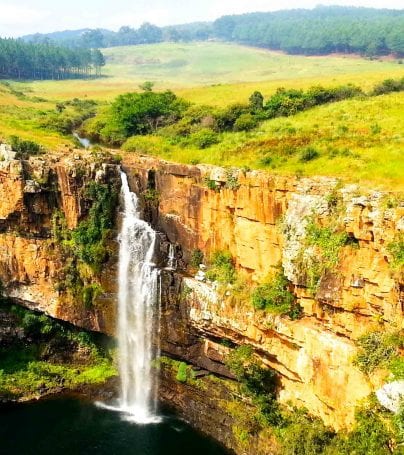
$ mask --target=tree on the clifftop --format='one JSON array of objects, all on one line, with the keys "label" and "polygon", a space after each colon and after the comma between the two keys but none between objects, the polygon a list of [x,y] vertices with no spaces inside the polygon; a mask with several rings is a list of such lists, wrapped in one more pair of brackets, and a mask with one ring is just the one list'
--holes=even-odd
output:
[{"label": "tree on the clifftop", "polygon": [[118,96],[111,107],[112,118],[113,122],[122,132],[125,137],[138,134],[145,134],[153,132],[159,127],[172,123],[179,119],[181,112],[186,108],[187,104],[176,96],[173,92],[169,91],[158,93],[148,89],[141,93],[130,93]]}]

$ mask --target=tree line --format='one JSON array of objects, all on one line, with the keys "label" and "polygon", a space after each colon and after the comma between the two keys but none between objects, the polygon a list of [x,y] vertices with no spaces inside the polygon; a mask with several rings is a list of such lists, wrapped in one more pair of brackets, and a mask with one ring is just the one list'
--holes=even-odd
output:
[{"label": "tree line", "polygon": [[91,49],[81,48],[73,49],[48,43],[28,43],[21,40],[0,38],[0,78],[21,79],[54,79],[85,78],[101,75],[101,67],[106,64],[103,54],[97,49]]},{"label": "tree line", "polygon": [[330,6],[320,6],[310,10],[301,9],[280,11],[269,13],[252,13],[240,15],[224,16],[211,23],[194,23],[177,26],[160,27],[147,23],[136,29],[129,26],[121,27],[118,32],[101,29],[78,31],[75,35],[73,31],[44,35],[39,34],[27,36],[25,39],[36,42],[42,42],[52,40],[73,47],[98,48],[127,45],[148,44],[163,42],[178,42],[201,41],[216,39],[262,47],[285,52],[289,54],[322,55],[332,53],[357,53],[368,56],[376,56],[393,54],[399,57],[404,56],[404,10],[395,10]]},{"label": "tree line", "polygon": [[233,16],[225,16],[215,21],[213,25],[214,35],[222,39],[262,47],[283,51],[289,54],[295,54],[314,55],[334,53],[358,53],[362,55],[373,56],[392,54],[399,56],[404,56],[404,10],[394,10],[332,6],[328,7],[319,6],[311,10],[298,10],[282,11],[271,13],[256,13]]}]

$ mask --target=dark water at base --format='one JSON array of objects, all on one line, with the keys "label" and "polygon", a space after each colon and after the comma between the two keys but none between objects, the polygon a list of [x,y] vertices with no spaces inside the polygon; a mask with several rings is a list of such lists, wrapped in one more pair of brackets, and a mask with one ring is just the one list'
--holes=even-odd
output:
[{"label": "dark water at base", "polygon": [[61,398],[0,408],[0,455],[93,455],[205,455],[223,455],[227,453],[219,445],[195,431],[186,424],[172,416],[166,416],[161,423],[141,426],[125,422],[119,413],[99,408],[90,403],[71,398]]}]

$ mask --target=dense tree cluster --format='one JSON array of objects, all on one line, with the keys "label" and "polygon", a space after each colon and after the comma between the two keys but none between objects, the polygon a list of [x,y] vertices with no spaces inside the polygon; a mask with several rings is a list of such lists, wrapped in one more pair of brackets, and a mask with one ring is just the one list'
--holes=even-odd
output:
[{"label": "dense tree cluster", "polygon": [[320,6],[310,10],[299,9],[281,11],[270,13],[254,13],[221,17],[213,23],[196,23],[160,28],[147,22],[137,29],[125,25],[117,32],[102,29],[59,32],[46,35],[31,35],[24,38],[28,40],[39,42],[52,40],[73,47],[97,48],[126,45],[147,44],[169,41],[173,42],[216,39],[231,41],[278,50],[293,54],[315,55],[333,53],[357,53],[369,56],[383,55],[392,53],[398,56],[404,56],[404,10],[394,10],[330,6]]},{"label": "dense tree cluster", "polygon": [[47,43],[27,43],[21,40],[9,39],[0,39],[0,78],[21,79],[53,79],[84,78],[96,75],[100,75],[101,67],[106,64],[103,55],[98,49],[72,49],[65,47],[58,46]]},{"label": "dense tree cluster", "polygon": [[142,135],[153,133],[158,129],[178,121],[182,114],[189,104],[185,101],[179,98],[172,92],[168,90],[163,92],[152,92],[152,84],[145,83],[142,87],[143,91],[140,93],[129,93],[118,96],[109,108],[104,116],[95,117],[91,123],[85,129],[85,134],[94,140],[115,145],[123,143],[126,138],[135,135]]},{"label": "dense tree cluster", "polygon": [[282,51],[293,54],[313,55],[335,53],[358,53],[369,56],[389,54],[404,55],[404,10],[396,10],[344,7],[333,6],[329,7],[320,6],[310,10],[300,10],[280,11],[272,13],[254,13],[235,16],[225,16],[215,21],[213,25],[214,35],[223,39]]}]

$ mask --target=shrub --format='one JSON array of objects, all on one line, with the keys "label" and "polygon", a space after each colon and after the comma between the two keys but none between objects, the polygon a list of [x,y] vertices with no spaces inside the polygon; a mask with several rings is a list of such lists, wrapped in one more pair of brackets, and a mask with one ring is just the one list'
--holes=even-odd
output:
[{"label": "shrub", "polygon": [[282,432],[281,444],[282,446],[282,454],[289,455],[314,455],[327,453],[326,449],[335,437],[335,432],[330,428],[326,427],[320,419],[309,416],[301,411],[295,410],[288,423],[286,430]]},{"label": "shrub", "polygon": [[194,133],[189,136],[189,142],[194,145],[200,149],[205,149],[219,142],[218,134],[207,128],[203,128],[198,131]]},{"label": "shrub", "polygon": [[235,176],[231,170],[227,170],[229,171],[226,171],[226,182],[225,187],[230,189],[234,190],[238,189],[240,185],[239,184],[237,177],[238,176]]},{"label": "shrub", "polygon": [[396,433],[398,437],[398,442],[402,444],[404,443],[404,402],[402,402],[399,411],[396,415],[394,419],[394,421],[396,428]]},{"label": "shrub", "polygon": [[16,152],[16,159],[20,159],[25,160],[32,156],[39,155],[45,152],[42,146],[32,141],[27,140],[23,140],[17,136],[10,136],[9,140],[12,150]]},{"label": "shrub", "polygon": [[299,159],[300,162],[308,162],[318,158],[320,155],[318,151],[315,148],[311,147],[306,147],[302,152]]},{"label": "shrub", "polygon": [[263,110],[264,105],[264,98],[261,92],[257,91],[255,91],[249,98],[249,103],[252,111],[255,112],[259,112]]},{"label": "shrub", "polygon": [[293,115],[300,111],[304,110],[306,102],[304,94],[302,90],[278,88],[276,92],[267,102],[265,106],[266,114],[267,118],[272,118],[276,117]]},{"label": "shrub", "polygon": [[87,285],[83,288],[82,293],[82,298],[85,308],[90,309],[93,307],[96,299],[103,291],[102,287],[97,283],[94,283]]},{"label": "shrub", "polygon": [[356,425],[353,431],[345,437],[336,438],[335,443],[331,446],[334,450],[329,453],[336,454],[349,455],[353,454],[358,455],[387,455],[392,453],[390,450],[394,436],[387,423],[380,415],[377,409],[373,406],[368,405],[360,409],[356,412]]},{"label": "shrub", "polygon": [[214,180],[212,180],[207,177],[204,180],[205,185],[207,186],[209,190],[216,191],[220,191],[220,184],[219,184]]},{"label": "shrub", "polygon": [[178,366],[178,368],[176,378],[177,381],[184,383],[187,381],[187,364],[183,362],[181,362]]},{"label": "shrub", "polygon": [[248,345],[243,345],[231,351],[226,361],[226,365],[232,373],[243,386],[245,391],[252,395],[256,395],[257,396],[264,392],[274,395],[276,386],[275,379],[275,372],[271,369],[262,367],[254,355],[252,347]]},{"label": "shrub", "polygon": [[210,267],[206,274],[207,279],[214,281],[218,281],[219,283],[230,284],[234,283],[236,277],[236,273],[232,257],[230,252],[222,251],[215,251],[212,256]]},{"label": "shrub", "polygon": [[259,410],[259,414],[256,418],[262,423],[266,425],[280,425],[282,422],[282,418],[278,404],[276,401],[276,388],[277,376],[274,370],[262,366],[254,355],[251,346],[243,345],[231,351],[225,364],[240,383],[242,393],[252,398],[253,402]]},{"label": "shrub", "polygon": [[203,263],[204,256],[203,252],[199,249],[194,249],[191,254],[191,258],[190,263],[191,267],[196,269],[196,268],[200,267],[198,266]]},{"label": "shrub", "polygon": [[341,247],[345,245],[348,240],[348,236],[346,232],[338,232],[335,228],[318,226],[314,222],[310,222],[307,227],[306,232],[306,239],[309,246],[317,246],[320,250],[321,256],[324,262],[322,263],[323,269],[331,269],[337,265]]},{"label": "shrub", "polygon": [[265,155],[259,160],[260,164],[265,165],[263,166],[268,166],[272,164],[273,164],[273,157],[269,155]]},{"label": "shrub", "polygon": [[252,293],[251,300],[255,309],[264,310],[278,314],[286,314],[292,311],[293,316],[297,315],[296,311],[294,308],[294,296],[288,289],[289,282],[284,275],[283,271],[279,271],[272,279],[271,281],[256,287]]},{"label": "shrub", "polygon": [[23,315],[21,320],[21,324],[26,334],[36,338],[40,338],[42,334],[46,336],[57,332],[61,327],[57,323],[53,321],[48,317],[44,315],[39,315],[35,313],[26,311]]},{"label": "shrub", "polygon": [[[398,332],[391,333],[387,333],[379,331],[375,331],[364,335],[358,339],[359,352],[356,357],[354,363],[358,366],[360,370],[368,374],[372,372],[377,368],[389,368],[392,362],[398,358],[399,351],[404,345],[404,336]],[[396,364],[397,371],[399,365]]]},{"label": "shrub", "polygon": [[257,121],[255,117],[251,114],[250,113],[246,113],[241,115],[237,119],[234,124],[234,131],[249,131],[253,129],[257,126]]},{"label": "shrub", "polygon": [[238,118],[244,114],[250,114],[250,106],[242,104],[232,104],[225,109],[216,114],[217,127],[219,131],[232,131]]},{"label": "shrub", "polygon": [[404,267],[404,234],[403,236],[399,236],[396,240],[388,245],[387,248],[392,258],[391,264],[392,268],[396,269],[400,269]]},{"label": "shrub", "polygon": [[403,78],[394,80],[395,79],[387,79],[380,83],[375,86],[372,92],[372,94],[376,96],[394,92],[404,91],[404,76]]}]

